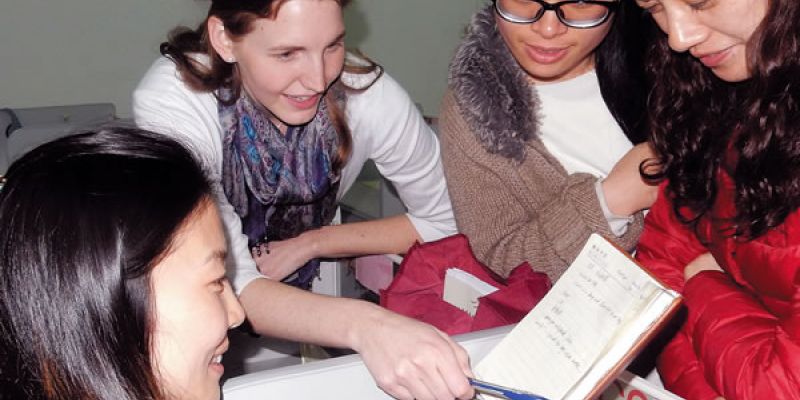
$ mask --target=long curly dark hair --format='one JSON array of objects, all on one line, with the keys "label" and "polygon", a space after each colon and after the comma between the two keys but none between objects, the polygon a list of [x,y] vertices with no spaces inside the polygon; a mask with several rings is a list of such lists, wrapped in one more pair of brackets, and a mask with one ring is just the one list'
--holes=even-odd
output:
[{"label": "long curly dark hair", "polygon": [[754,238],[781,224],[791,212],[800,207],[800,67],[800,4],[795,0],[770,0],[768,11],[746,46],[751,78],[741,84],[721,81],[690,54],[672,52],[663,33],[653,43],[645,66],[654,86],[648,101],[650,113],[651,141],[660,158],[663,169],[660,174],[646,176],[652,179],[668,179],[667,193],[671,198],[676,215],[686,224],[696,228],[697,222],[711,209],[718,192],[715,179],[720,167],[727,168],[735,184],[735,202],[737,213],[733,219],[734,234],[747,238]]}]

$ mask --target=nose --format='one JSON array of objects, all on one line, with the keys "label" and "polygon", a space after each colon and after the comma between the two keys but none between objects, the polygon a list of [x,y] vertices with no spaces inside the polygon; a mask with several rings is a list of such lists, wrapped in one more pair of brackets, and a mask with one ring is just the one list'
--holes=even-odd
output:
[{"label": "nose", "polygon": [[675,10],[667,15],[668,20],[666,25],[669,45],[672,49],[678,52],[685,52],[705,40],[707,33],[694,14],[689,10]]},{"label": "nose", "polygon": [[224,291],[223,298],[224,306],[227,312],[228,324],[229,328],[234,328],[242,324],[245,317],[245,313],[240,303],[233,292],[228,283],[225,284],[229,287]]},{"label": "nose", "polygon": [[327,86],[325,76],[325,61],[324,57],[314,57],[309,60],[302,76],[301,82],[304,87],[317,93],[322,93]]},{"label": "nose", "polygon": [[569,28],[561,22],[556,14],[556,11],[552,10],[550,11],[545,11],[541,18],[537,21],[531,24],[531,28],[544,38],[553,38],[565,33]]}]

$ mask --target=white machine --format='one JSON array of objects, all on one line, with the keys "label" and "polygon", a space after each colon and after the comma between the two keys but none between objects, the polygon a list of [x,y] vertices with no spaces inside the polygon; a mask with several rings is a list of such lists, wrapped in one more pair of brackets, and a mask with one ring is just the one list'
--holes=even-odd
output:
[{"label": "white machine", "polygon": [[109,122],[116,119],[114,105],[110,103],[97,103],[95,104],[84,104],[59,106],[24,108],[0,108],[0,174],[4,174],[9,165],[23,154],[35,147],[44,143],[75,132],[81,129]]}]

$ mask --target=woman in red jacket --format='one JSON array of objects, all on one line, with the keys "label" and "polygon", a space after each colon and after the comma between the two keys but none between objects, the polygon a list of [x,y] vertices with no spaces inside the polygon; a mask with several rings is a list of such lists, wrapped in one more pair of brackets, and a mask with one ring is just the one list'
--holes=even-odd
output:
[{"label": "woman in red jacket", "polygon": [[637,0],[666,34],[655,43],[647,67],[655,85],[650,100],[653,144],[662,165],[663,191],[649,214],[636,256],[659,277],[685,295],[687,320],[659,358],[659,370],[667,388],[688,399],[800,399],[800,190],[800,3],[794,0]]}]

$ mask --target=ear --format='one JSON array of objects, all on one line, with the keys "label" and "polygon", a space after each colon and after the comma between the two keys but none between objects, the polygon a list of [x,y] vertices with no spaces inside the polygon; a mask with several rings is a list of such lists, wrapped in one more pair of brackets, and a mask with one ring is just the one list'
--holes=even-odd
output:
[{"label": "ear", "polygon": [[209,41],[216,52],[224,61],[231,63],[236,61],[235,56],[233,53],[233,42],[225,29],[223,22],[218,17],[212,16],[207,19],[207,30]]}]

